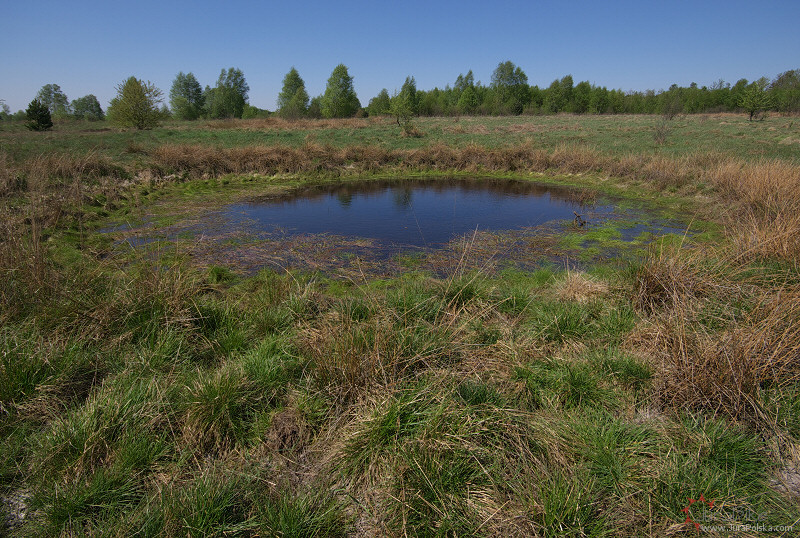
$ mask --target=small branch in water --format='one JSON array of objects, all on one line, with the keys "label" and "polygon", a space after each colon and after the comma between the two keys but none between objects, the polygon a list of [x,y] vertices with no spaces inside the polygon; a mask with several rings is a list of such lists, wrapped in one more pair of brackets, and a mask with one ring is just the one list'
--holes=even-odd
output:
[{"label": "small branch in water", "polygon": [[579,227],[583,227],[587,222],[586,220],[582,218],[582,216],[575,211],[573,211],[573,212],[575,216],[574,220],[574,224],[578,226]]}]

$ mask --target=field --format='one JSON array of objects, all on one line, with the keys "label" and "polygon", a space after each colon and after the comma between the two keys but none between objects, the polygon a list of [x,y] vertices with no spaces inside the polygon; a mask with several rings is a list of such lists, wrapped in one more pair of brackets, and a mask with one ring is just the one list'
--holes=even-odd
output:
[{"label": "field", "polygon": [[[64,123],[45,133],[29,132],[17,124],[0,124],[0,490],[4,533],[17,536],[661,536],[682,534],[720,536],[796,535],[800,519],[800,119],[781,115],[750,123],[743,114],[676,116],[620,116],[472,117],[417,119],[410,137],[388,118],[288,121],[278,119],[176,122],[148,131],[123,131],[101,123]],[[114,223],[166,222],[255,193],[274,192],[305,184],[407,176],[513,178],[574,187],[647,204],[703,233],[655,241],[644,250],[574,269],[550,265],[531,270],[489,267],[478,242],[464,242],[445,272],[408,259],[392,274],[302,268],[245,273],[221,260],[199,263],[180,239],[124,251],[100,230]],[[580,246],[581,230],[560,239]],[[598,244],[614,237],[596,233]]]}]

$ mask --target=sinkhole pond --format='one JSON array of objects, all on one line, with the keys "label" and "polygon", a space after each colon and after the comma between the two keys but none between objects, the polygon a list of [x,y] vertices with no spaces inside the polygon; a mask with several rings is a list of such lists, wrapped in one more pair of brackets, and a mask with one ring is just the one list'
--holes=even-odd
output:
[{"label": "sinkhole pond", "polygon": [[[593,191],[543,185],[529,180],[484,179],[415,179],[367,180],[317,184],[274,190],[268,194],[252,195],[224,204],[181,207],[168,219],[146,219],[141,227],[117,226],[103,230],[113,235],[119,244],[140,249],[179,243],[181,252],[197,263],[208,266],[226,266],[248,274],[264,267],[389,274],[417,267],[440,273],[459,268],[494,269],[511,266],[529,269],[547,264],[586,265],[605,259],[621,258],[642,253],[654,239],[669,235],[679,238],[687,234],[686,224],[666,217],[658,210],[597,194]],[[170,212],[167,204],[160,210]]]}]

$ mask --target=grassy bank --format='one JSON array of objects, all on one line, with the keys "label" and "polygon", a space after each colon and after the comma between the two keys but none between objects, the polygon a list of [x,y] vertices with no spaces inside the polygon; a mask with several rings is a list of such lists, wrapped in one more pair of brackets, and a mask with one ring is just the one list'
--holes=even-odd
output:
[{"label": "grassy bank", "polygon": [[[696,532],[694,525],[750,525],[743,535],[762,535],[755,525],[798,527],[800,487],[800,287],[800,168],[797,145],[781,142],[798,130],[789,117],[750,124],[739,116],[679,118],[673,137],[656,144],[649,118],[508,118],[419,120],[423,138],[404,138],[387,121],[367,120],[289,124],[277,120],[170,126],[147,133],[85,131],[69,126],[34,140],[33,134],[4,131],[0,168],[3,224],[0,248],[0,433],[0,472],[7,533],[24,536],[235,535],[270,536],[657,536]],[[222,266],[196,267],[175,244],[120,258],[95,231],[107,221],[146,213],[164,196],[234,196],[251,188],[408,173],[512,176],[600,188],[637,197],[668,197],[724,230],[714,243],[654,244],[646,257],[578,272],[554,269],[489,271],[471,270],[472,246],[464,243],[457,266],[444,277],[413,269],[396,278],[336,278],[311,271],[259,273],[245,278]]]}]

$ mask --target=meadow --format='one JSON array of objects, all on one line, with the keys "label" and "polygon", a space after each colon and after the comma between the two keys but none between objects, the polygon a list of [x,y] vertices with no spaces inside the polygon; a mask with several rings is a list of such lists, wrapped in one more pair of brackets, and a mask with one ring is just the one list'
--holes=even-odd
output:
[{"label": "meadow", "polygon": [[[751,123],[744,114],[676,116],[554,116],[419,118],[406,134],[388,118],[288,121],[274,118],[166,123],[150,131],[126,131],[101,123],[65,122],[42,134],[12,123],[0,124],[0,491],[5,534],[23,536],[658,536],[679,534],[725,536],[733,525],[745,536],[796,534],[800,518],[800,120],[780,115]],[[491,269],[475,261],[475,246],[466,241],[446,275],[409,260],[400,275],[346,274],[302,268],[244,274],[224,263],[198,264],[177,240],[123,251],[101,230],[112,223],[164,219],[256,193],[307,184],[406,176],[513,178],[582,188],[659,205],[662,212],[708,232],[653,242],[645,252],[592,264],[580,270],[548,265],[534,270]]]}]

